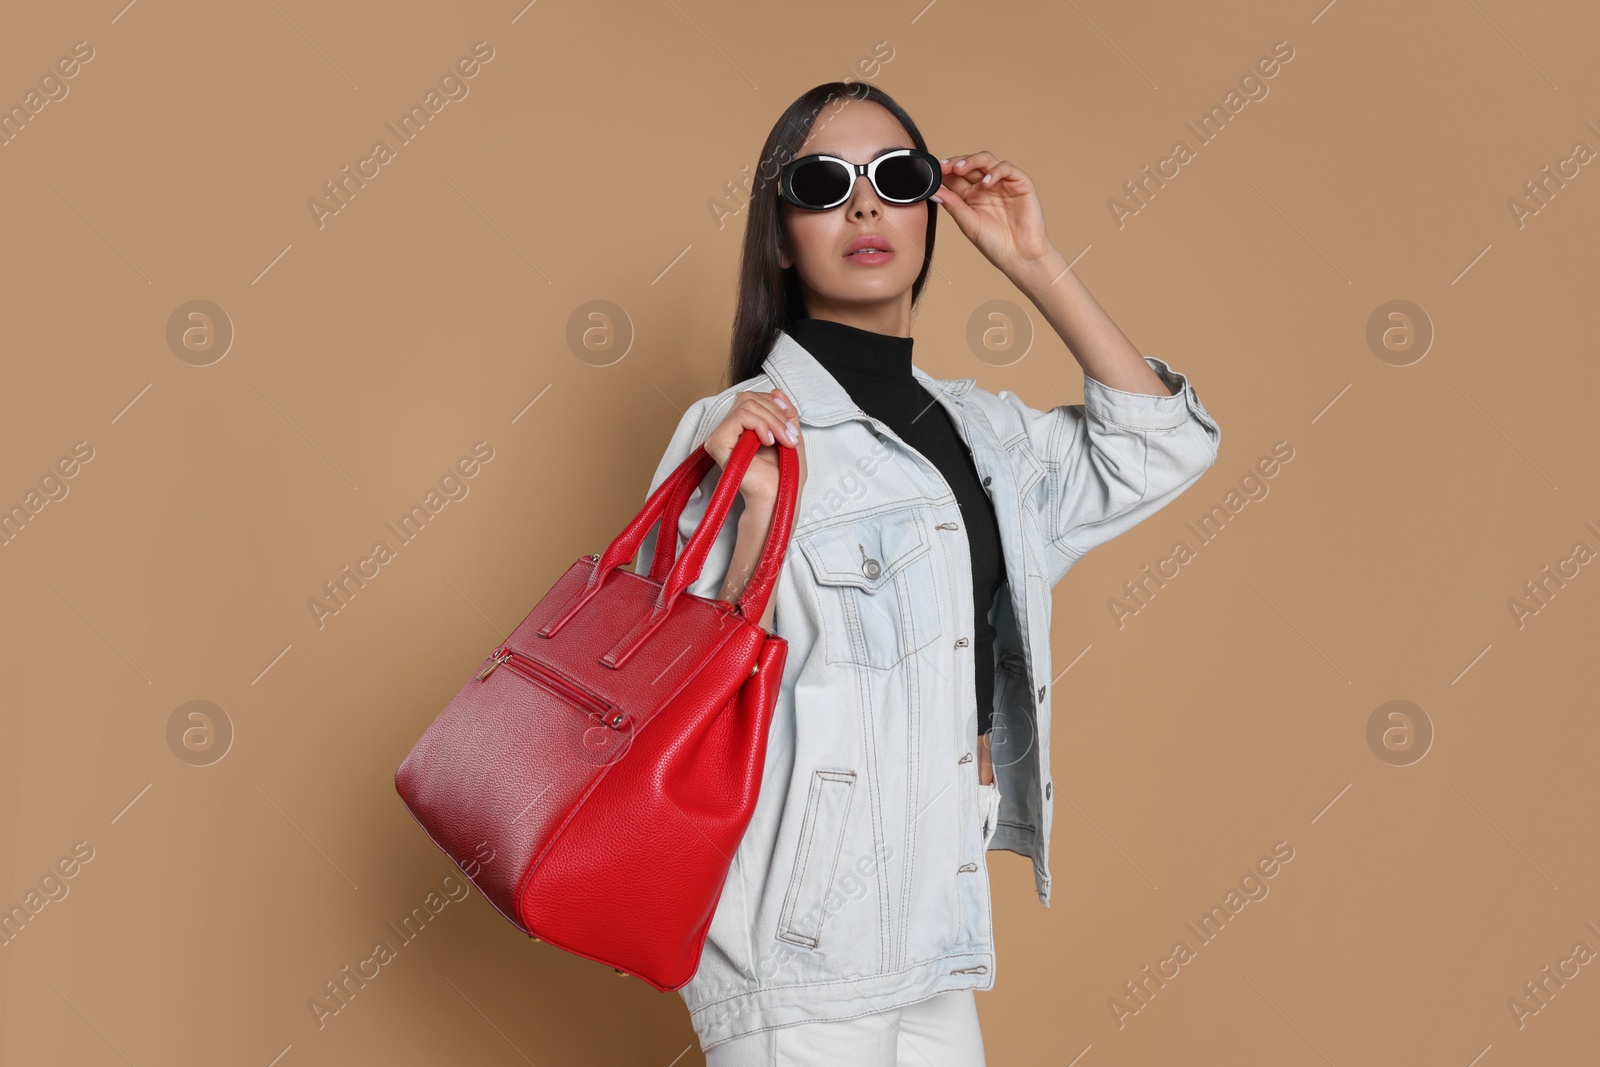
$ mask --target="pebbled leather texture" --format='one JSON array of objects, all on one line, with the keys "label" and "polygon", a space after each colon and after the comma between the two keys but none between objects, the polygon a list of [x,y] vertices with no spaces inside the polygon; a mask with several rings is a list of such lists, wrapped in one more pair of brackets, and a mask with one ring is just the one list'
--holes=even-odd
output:
[{"label": "pebbled leather texture", "polygon": [[667,480],[600,559],[578,559],[463,685],[406,756],[394,776],[397,792],[420,825],[505,918],[525,932],[572,953],[621,969],[664,992],[686,986],[694,974],[735,851],[747,828],[759,793],[768,737],[788,644],[757,625],[784,555],[796,496],[797,464],[792,449],[781,448],[778,509],[760,562],[739,608],[683,591],[695,580],[759,441],[747,430],[727,465],[701,527],[709,536],[674,560],[654,559],[651,576],[618,569],[654,521],[669,513],[675,523],[692,488],[710,468],[702,449]]}]

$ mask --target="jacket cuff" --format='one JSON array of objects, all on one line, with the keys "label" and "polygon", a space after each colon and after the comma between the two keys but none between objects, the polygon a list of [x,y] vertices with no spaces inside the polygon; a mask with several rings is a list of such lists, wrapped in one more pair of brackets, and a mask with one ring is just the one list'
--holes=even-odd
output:
[{"label": "jacket cuff", "polygon": [[1163,359],[1146,356],[1145,361],[1169,387],[1177,390],[1170,395],[1161,396],[1124,391],[1106,385],[1084,372],[1084,396],[1086,411],[1112,424],[1133,429],[1162,430],[1180,426],[1191,417],[1192,412],[1204,412],[1185,374],[1172,370]]}]

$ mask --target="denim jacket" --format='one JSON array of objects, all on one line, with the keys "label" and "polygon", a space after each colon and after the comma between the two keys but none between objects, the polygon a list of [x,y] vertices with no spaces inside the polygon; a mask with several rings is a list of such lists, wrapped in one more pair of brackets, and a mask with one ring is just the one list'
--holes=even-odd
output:
[{"label": "denim jacket", "polygon": [[[775,598],[773,630],[790,644],[755,812],[732,862],[695,977],[681,992],[703,1049],[739,1035],[804,1021],[848,1018],[913,1002],[949,989],[992,989],[996,964],[979,804],[969,552],[957,500],[937,469],[857,406],[826,370],[790,334],[780,333],[759,375],[696,403],[685,413],[656,471],[651,491],[721,423],[739,391],[781,389],[796,405],[809,468]],[[992,754],[1001,799],[998,828],[988,845],[1031,858],[1039,901],[1050,905],[1051,589],[1083,554],[1152,515],[1198,479],[1215,461],[1221,433],[1186,378],[1159,359],[1145,359],[1174,393],[1158,397],[1113,389],[1084,374],[1084,403],[1038,411],[1011,394],[913,372],[947,410],[995,507],[1007,579],[990,614],[996,628]],[[691,593],[716,598],[732,553],[742,501],[737,501]],[[680,544],[695,531],[720,469],[714,467],[681,516]],[[641,546],[637,567],[647,570],[656,537]]]}]

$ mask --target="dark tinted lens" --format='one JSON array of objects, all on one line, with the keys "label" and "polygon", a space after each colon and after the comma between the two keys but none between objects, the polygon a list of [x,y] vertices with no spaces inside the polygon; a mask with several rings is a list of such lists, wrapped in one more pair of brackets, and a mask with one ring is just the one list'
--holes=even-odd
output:
[{"label": "dark tinted lens", "polygon": [[927,194],[937,179],[936,172],[921,158],[909,155],[885,159],[875,171],[876,183],[882,197],[904,201],[914,200]]},{"label": "dark tinted lens", "polygon": [[844,196],[851,175],[839,163],[822,160],[814,160],[798,166],[791,176],[791,186],[793,194],[804,203],[819,206],[836,203]]}]

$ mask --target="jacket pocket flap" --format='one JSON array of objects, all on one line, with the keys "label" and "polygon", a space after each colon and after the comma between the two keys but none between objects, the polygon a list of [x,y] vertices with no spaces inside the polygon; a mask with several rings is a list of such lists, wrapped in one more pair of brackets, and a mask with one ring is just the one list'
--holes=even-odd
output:
[{"label": "jacket pocket flap", "polygon": [[877,592],[904,568],[930,551],[921,522],[914,513],[904,512],[837,524],[795,539],[809,563],[818,583],[830,585],[851,585],[871,593]]}]

